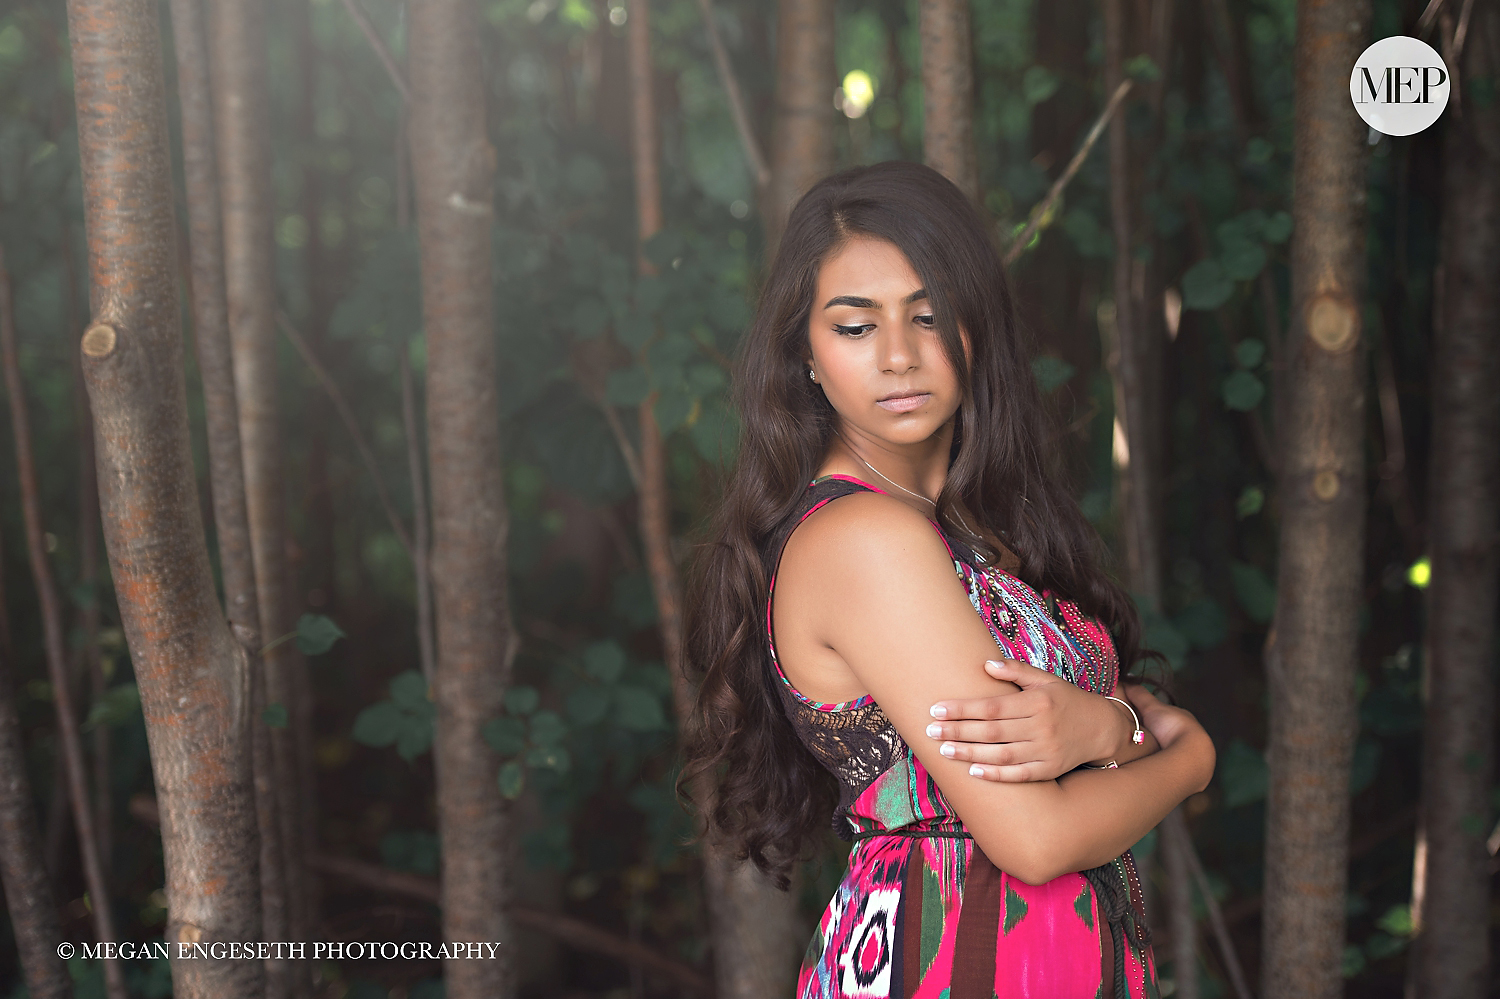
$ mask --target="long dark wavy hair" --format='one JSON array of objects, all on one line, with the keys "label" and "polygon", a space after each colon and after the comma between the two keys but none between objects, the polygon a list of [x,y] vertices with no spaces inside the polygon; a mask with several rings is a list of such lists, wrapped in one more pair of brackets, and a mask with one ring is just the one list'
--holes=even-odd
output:
[{"label": "long dark wavy hair", "polygon": [[[937,500],[937,518],[945,530],[994,562],[1000,557],[953,514],[958,501],[1020,557],[1020,578],[1073,600],[1110,629],[1123,665],[1131,666],[1140,655],[1140,623],[1132,602],[1103,569],[1101,544],[1046,455],[1052,431],[1017,324],[1004,267],[976,209],[954,184],[926,165],[887,162],[840,172],[817,183],[795,204],[736,361],[735,393],[741,424],[738,452],[722,503],[693,559],[685,606],[685,659],[698,687],[695,710],[685,726],[685,762],[678,788],[707,810],[708,828],[785,888],[790,866],[811,849],[836,805],[836,784],[795,735],[775,688],[765,632],[772,541],[794,513],[829,447],[837,415],[819,387],[807,378],[809,320],[820,265],[849,240],[862,237],[887,240],[901,250],[923,282],[944,350],[964,389],[945,484]],[[969,335],[972,363],[965,356],[959,328]]]}]

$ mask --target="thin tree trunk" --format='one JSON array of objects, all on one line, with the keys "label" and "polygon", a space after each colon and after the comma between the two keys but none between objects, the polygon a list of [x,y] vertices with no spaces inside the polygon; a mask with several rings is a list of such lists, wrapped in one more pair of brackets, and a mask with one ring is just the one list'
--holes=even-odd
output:
[{"label": "thin tree trunk", "polygon": [[[89,680],[91,703],[98,703],[107,691],[108,680],[104,674],[99,642],[101,617],[98,598],[99,516],[92,421],[80,364],[74,356],[75,413],[79,432],[79,586],[86,592],[76,618],[84,642],[78,650],[79,664]],[[110,727],[101,723],[91,732],[92,750],[91,760],[94,789],[94,815],[98,851],[106,883],[111,883],[112,833],[112,804],[110,770]],[[71,333],[75,327],[71,318],[64,326]]]},{"label": "thin tree trunk", "polygon": [[[199,372],[203,383],[211,490],[227,620],[251,663],[259,663],[262,638],[246,499],[225,281],[222,222],[202,0],[172,0],[172,17],[177,65],[191,271],[192,313]],[[261,715],[266,702],[264,671],[252,668],[251,720],[261,913],[261,940],[288,940],[283,850],[279,825],[269,730]],[[288,968],[285,961],[276,956],[265,962],[266,999],[282,999],[289,993]]]},{"label": "thin tree trunk", "polygon": [[[230,632],[217,605],[197,498],[189,439],[177,304],[173,209],[157,7],[146,0],[70,0],[68,5],[85,215],[90,248],[92,324],[82,337],[84,373],[94,414],[105,543],[142,702],[158,798],[169,910],[165,938],[173,942],[255,939],[260,923],[250,743],[250,671],[248,658]],[[172,962],[173,994],[180,999],[256,996],[263,990],[263,973],[258,963],[211,958]]]},{"label": "thin tree trunk", "polygon": [[[435,749],[442,862],[442,910],[446,940],[510,942],[508,916],[510,815],[497,786],[499,759],[483,742],[479,729],[499,713],[516,643],[509,610],[505,552],[508,523],[502,480],[491,274],[491,231],[496,154],[487,137],[477,9],[472,0],[413,0],[410,7],[408,58],[412,96],[410,130],[421,257],[424,324],[427,338],[427,410],[433,527],[432,569],[437,627],[436,701],[438,713]],[[503,946],[499,961],[449,961],[444,969],[448,995],[456,999],[487,999],[514,994],[514,959]]]},{"label": "thin tree trunk", "polygon": [[421,670],[429,685],[434,681],[436,657],[432,612],[430,563],[430,529],[420,427],[417,418],[415,389],[407,350],[403,349],[400,359],[403,419],[413,506],[413,561],[417,609],[417,632]]},{"label": "thin tree trunk", "polygon": [[[61,754],[69,804],[74,821],[95,930],[100,943],[117,942],[111,899],[98,847],[99,841],[88,790],[87,760],[83,749],[66,646],[62,605],[47,556],[42,518],[41,497],[16,343],[10,276],[0,253],[0,343],[15,442],[17,468],[30,563],[41,611],[46,659],[57,720],[57,740]],[[111,999],[126,999],[123,972],[117,959],[104,960],[106,987]]]},{"label": "thin tree trunk", "polygon": [[22,733],[15,705],[15,677],[6,645],[0,642],[0,875],[27,991],[35,999],[64,999],[73,995],[71,979],[55,948],[62,938],[58,914],[43,858],[41,839],[25,761]]},{"label": "thin tree trunk", "polygon": [[[788,994],[796,982],[795,894],[779,891],[749,865],[735,861],[726,849],[710,837],[703,840],[702,853],[717,989],[719,999],[765,999]],[[674,705],[678,718],[687,718],[695,695],[685,669],[680,577],[671,542],[671,510],[665,443],[654,413],[656,394],[650,394],[637,410],[640,438],[638,497],[641,534],[658,615],[664,659],[672,678]],[[656,113],[651,86],[651,63],[648,0],[630,0],[628,30],[638,235],[642,244],[662,228]],[[638,263],[642,275],[655,272],[643,255]],[[706,802],[707,787],[698,789],[697,799]]]},{"label": "thin tree trunk", "polygon": [[1277,488],[1282,520],[1279,543],[1278,600],[1266,657],[1270,696],[1269,767],[1261,991],[1317,999],[1341,995],[1348,851],[1350,766],[1357,727],[1355,692],[1366,508],[1363,428],[1365,366],[1360,310],[1365,258],[1364,179],[1365,129],[1349,101],[1347,70],[1364,46],[1371,18],[1369,0],[1302,0],[1296,23],[1291,331],[1287,347],[1287,415]]},{"label": "thin tree trunk", "polygon": [[[1117,446],[1115,455],[1124,528],[1128,583],[1136,598],[1150,614],[1162,612],[1163,535],[1160,485],[1165,468],[1160,407],[1164,336],[1148,310],[1146,265],[1136,257],[1142,221],[1133,210],[1145,185],[1139,166],[1144,150],[1133,148],[1128,129],[1128,107],[1122,107],[1109,124],[1110,199],[1113,240],[1114,337],[1108,356],[1114,387]],[[1190,853],[1195,849],[1181,806],[1165,817],[1159,828],[1159,852],[1167,882],[1167,907],[1172,930],[1175,994],[1183,999],[1199,999],[1197,935],[1194,916]],[[1105,90],[1112,93],[1125,82],[1123,64],[1131,38],[1146,34],[1155,50],[1166,47],[1164,25],[1152,31],[1131,30],[1124,0],[1105,0]]]},{"label": "thin tree trunk", "polygon": [[[1490,990],[1489,918],[1490,861],[1485,842],[1495,740],[1493,659],[1495,647],[1500,496],[1500,396],[1494,389],[1500,378],[1500,150],[1500,105],[1470,100],[1445,123],[1443,243],[1432,377],[1433,421],[1429,513],[1432,579],[1428,595],[1426,678],[1429,691],[1424,731],[1422,829],[1426,843],[1425,898],[1420,912],[1415,982],[1421,999],[1479,999]],[[1492,5],[1478,5],[1456,80],[1490,78],[1500,69],[1496,38],[1500,22]]]},{"label": "thin tree trunk", "polygon": [[918,0],[923,104],[923,146],[925,163],[947,176],[976,206],[981,203],[976,149],[973,131],[974,82],[969,0]]},{"label": "thin tree trunk", "polygon": [[[223,232],[226,290],[247,509],[259,612],[266,702],[283,707],[291,725],[271,728],[269,734],[282,856],[287,940],[307,941],[309,918],[304,850],[303,783],[309,776],[299,753],[297,726],[304,713],[298,708],[296,674],[306,667],[293,642],[279,640],[293,630],[286,551],[285,504],[280,446],[275,316],[276,298],[271,226],[275,214],[270,177],[265,0],[209,0],[207,30]],[[307,996],[311,979],[295,963],[289,977],[291,996]]]},{"label": "thin tree trunk", "polygon": [[767,237],[767,258],[772,257],[789,213],[798,198],[833,169],[833,96],[838,83],[834,56],[835,10],[834,0],[779,0],[777,8],[775,113],[773,127],[770,204],[761,209]]}]

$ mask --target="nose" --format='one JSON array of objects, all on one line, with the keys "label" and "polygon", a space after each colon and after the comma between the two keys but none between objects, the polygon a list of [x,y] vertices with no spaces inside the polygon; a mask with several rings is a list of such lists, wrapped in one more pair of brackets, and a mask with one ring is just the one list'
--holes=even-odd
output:
[{"label": "nose", "polygon": [[915,330],[907,323],[897,322],[882,324],[877,342],[879,354],[878,359],[883,372],[902,376],[920,365],[920,350]]}]

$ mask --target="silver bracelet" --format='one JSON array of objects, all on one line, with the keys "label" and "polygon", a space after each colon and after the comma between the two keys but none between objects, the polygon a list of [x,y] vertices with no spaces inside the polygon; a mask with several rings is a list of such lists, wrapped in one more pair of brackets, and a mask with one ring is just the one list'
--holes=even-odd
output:
[{"label": "silver bracelet", "polygon": [[[1132,716],[1135,727],[1131,737],[1132,743],[1139,745],[1144,743],[1144,732],[1140,725],[1139,717],[1134,708],[1126,700],[1110,695],[1105,695],[1107,699],[1115,701],[1125,706]],[[1111,760],[1105,764],[1097,765],[1086,763],[1082,764],[1083,768],[1096,770],[1111,769],[1118,769],[1118,764],[1116,760]]]},{"label": "silver bracelet", "polygon": [[1124,705],[1130,713],[1134,723],[1134,730],[1131,737],[1132,744],[1140,745],[1144,743],[1145,734],[1142,728],[1138,714],[1128,701],[1111,695],[1104,695],[1108,699]]}]

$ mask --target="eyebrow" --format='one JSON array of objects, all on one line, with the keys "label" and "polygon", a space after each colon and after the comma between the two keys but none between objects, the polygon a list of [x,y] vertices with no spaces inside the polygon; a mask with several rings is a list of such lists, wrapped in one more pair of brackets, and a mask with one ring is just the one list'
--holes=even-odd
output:
[{"label": "eyebrow", "polygon": [[[881,307],[880,304],[871,299],[855,296],[842,295],[832,298],[825,304],[824,309],[840,306],[845,306],[857,308],[877,309]],[[900,304],[906,305],[928,298],[926,289],[918,289],[902,299]]]}]

